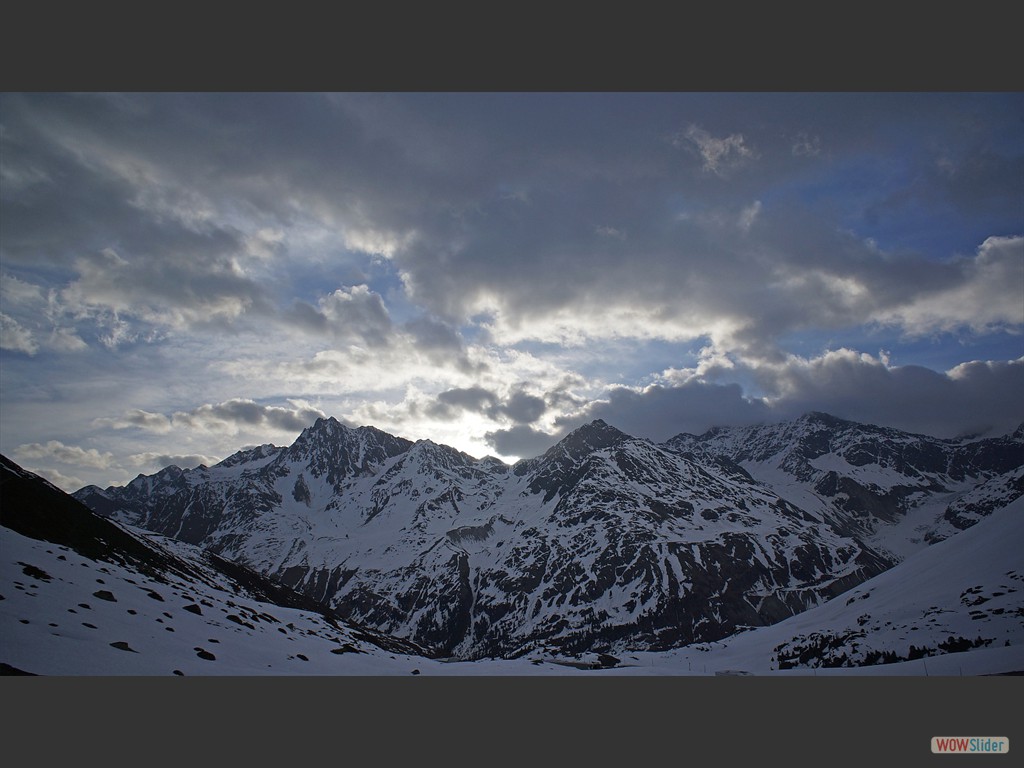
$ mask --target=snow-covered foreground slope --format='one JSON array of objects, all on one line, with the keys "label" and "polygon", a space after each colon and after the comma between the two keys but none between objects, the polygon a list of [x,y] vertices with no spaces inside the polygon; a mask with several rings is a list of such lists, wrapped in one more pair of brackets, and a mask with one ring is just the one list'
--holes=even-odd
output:
[{"label": "snow-covered foreground slope", "polygon": [[236,583],[201,563],[201,552],[188,553],[188,559],[204,574],[204,580],[189,580],[171,575],[160,580],[128,567],[86,558],[70,548],[30,539],[5,528],[0,530],[0,627],[0,662],[21,671],[45,675],[202,675],[407,674],[429,660],[406,654],[390,653],[360,638],[360,633],[343,625],[335,626],[316,612],[288,608],[257,600]]}]

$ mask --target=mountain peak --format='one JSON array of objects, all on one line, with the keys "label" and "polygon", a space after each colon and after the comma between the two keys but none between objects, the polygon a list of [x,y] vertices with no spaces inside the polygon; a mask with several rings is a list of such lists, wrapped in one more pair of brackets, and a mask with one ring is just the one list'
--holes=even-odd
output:
[{"label": "mountain peak", "polygon": [[301,463],[314,477],[326,477],[329,482],[336,485],[346,478],[373,473],[378,466],[389,458],[408,451],[413,444],[409,441],[389,434],[373,427],[352,428],[333,417],[317,418],[313,425],[304,429],[292,445],[281,454],[281,461]]},{"label": "mountain peak", "polygon": [[810,411],[797,420],[798,421],[832,427],[839,426],[850,423],[844,420],[822,411]]},{"label": "mountain peak", "polygon": [[281,449],[271,443],[262,444],[262,445],[245,448],[224,459],[214,466],[225,468],[260,460],[271,457],[280,451]]},{"label": "mountain peak", "polygon": [[308,433],[315,434],[319,433],[334,434],[338,432],[348,432],[352,429],[332,416],[328,417],[320,417],[310,426],[303,430],[303,433]]},{"label": "mountain peak", "polygon": [[563,440],[573,437],[582,438],[596,438],[613,439],[617,440],[630,437],[630,436],[605,422],[603,419],[596,419],[580,426],[568,434]]},{"label": "mountain peak", "polygon": [[427,471],[451,470],[457,467],[463,467],[475,462],[474,458],[455,448],[444,444],[439,444],[429,439],[422,439],[416,441],[408,450],[407,456]]},{"label": "mountain peak", "polygon": [[596,419],[573,430],[548,451],[546,455],[553,455],[564,453],[575,458],[579,458],[594,451],[615,445],[631,438],[629,435],[608,424],[601,419]]},{"label": "mountain peak", "polygon": [[575,429],[546,451],[542,456],[517,463],[513,471],[518,475],[531,475],[530,489],[534,492],[545,491],[545,501],[567,488],[568,479],[576,467],[594,452],[617,445],[633,438],[600,419],[596,419]]}]

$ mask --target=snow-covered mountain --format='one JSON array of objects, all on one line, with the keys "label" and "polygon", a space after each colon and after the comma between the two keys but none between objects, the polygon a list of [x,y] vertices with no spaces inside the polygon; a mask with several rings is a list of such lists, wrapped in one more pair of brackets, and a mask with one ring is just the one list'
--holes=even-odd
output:
[{"label": "snow-covered mountain", "polygon": [[266,446],[235,455],[215,466],[186,470],[170,467],[120,488],[85,487],[74,496],[102,515],[204,547],[267,575],[358,621],[460,658],[519,655],[540,647],[569,653],[627,648],[665,649],[696,641],[721,639],[742,627],[769,624],[809,608],[889,568],[896,559],[875,551],[826,516],[807,512],[720,455],[633,438],[600,421],[580,427],[542,455],[510,467],[493,458],[479,460],[427,440],[412,443],[368,427],[350,429],[332,419],[320,419],[287,448]]},{"label": "snow-covered mountain", "polygon": [[774,675],[967,675],[1019,673],[1024,669],[1024,570],[1019,544],[1024,538],[1024,498],[992,513],[973,527],[923,551],[828,602],[773,625],[747,629],[720,641],[697,643],[667,651],[628,651],[618,655],[586,653],[569,656],[537,649],[520,658],[461,661],[429,658],[424,648],[348,623],[322,606],[197,547],[100,518],[45,481],[2,458],[0,474],[0,674],[93,675],[562,675],[709,675],[742,673]]},{"label": "snow-covered mountain", "polygon": [[85,487],[74,496],[101,515],[203,547],[282,583],[358,622],[459,658],[512,657],[543,648],[563,653],[659,650],[724,638],[739,629],[775,623],[848,590],[930,543],[954,534],[1024,493],[1024,429],[999,439],[948,441],[847,422],[821,413],[787,423],[678,436],[660,445],[625,434],[599,420],[583,426],[538,457],[509,466],[491,457],[479,460],[428,440],[411,442],[370,427],[350,428],[332,419],[319,419],[286,448],[263,446],[236,454],[213,467],[167,468],[152,476],[140,476],[123,488]]},{"label": "snow-covered mountain", "polygon": [[842,420],[823,413],[811,413],[790,422],[740,428],[715,428],[699,436],[680,434],[665,443],[672,448],[731,460],[783,497],[818,518],[827,520],[838,530],[862,540],[876,550],[899,559],[965,529],[1024,494],[1024,424],[1008,436],[986,439],[946,440]]}]

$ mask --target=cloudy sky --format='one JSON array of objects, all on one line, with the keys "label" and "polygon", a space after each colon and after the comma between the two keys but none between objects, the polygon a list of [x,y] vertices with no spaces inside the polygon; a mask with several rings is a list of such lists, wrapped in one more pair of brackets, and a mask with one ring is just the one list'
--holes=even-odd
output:
[{"label": "cloudy sky", "polygon": [[167,465],[211,464],[248,445],[289,443],[320,415],[511,460],[538,454],[573,427],[599,417],[631,434],[662,440],[680,432],[784,419],[812,410],[943,437],[1010,431],[1024,420],[1024,99],[1021,93],[828,94],[708,93],[115,94],[0,94],[2,225],[0,229],[0,451],[70,491],[88,483],[119,484]]}]

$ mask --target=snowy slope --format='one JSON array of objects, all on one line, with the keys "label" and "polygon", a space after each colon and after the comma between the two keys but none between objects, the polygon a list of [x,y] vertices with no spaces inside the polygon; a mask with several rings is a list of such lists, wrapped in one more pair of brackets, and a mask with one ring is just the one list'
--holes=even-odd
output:
[{"label": "snowy slope", "polygon": [[0,530],[0,627],[0,662],[23,672],[48,675],[201,675],[408,674],[427,660],[407,654],[392,654],[360,638],[360,633],[344,626],[334,626],[319,613],[280,606],[255,599],[231,579],[206,567],[204,580],[158,579],[124,566],[86,558],[70,548],[37,541],[4,528]]}]

